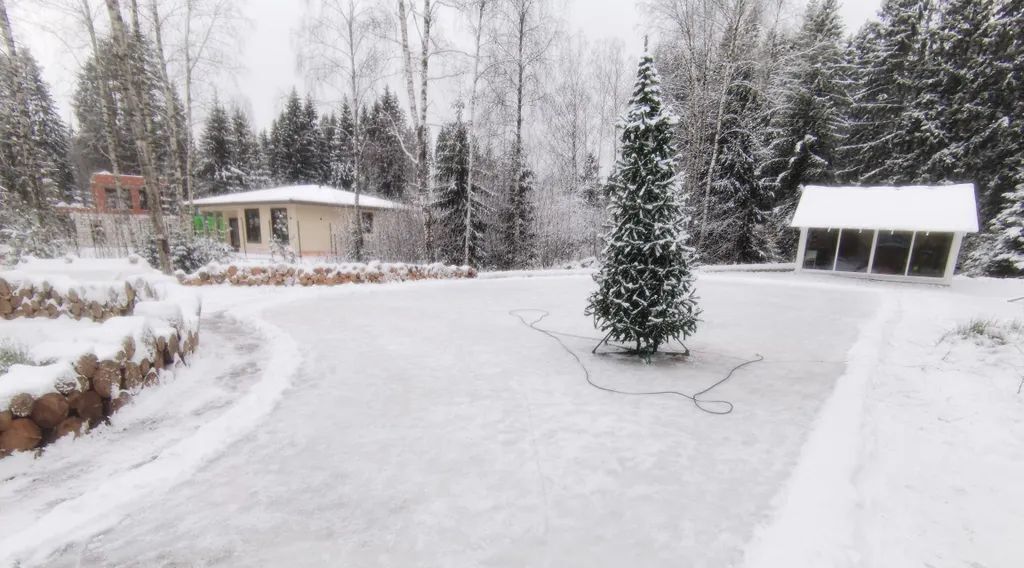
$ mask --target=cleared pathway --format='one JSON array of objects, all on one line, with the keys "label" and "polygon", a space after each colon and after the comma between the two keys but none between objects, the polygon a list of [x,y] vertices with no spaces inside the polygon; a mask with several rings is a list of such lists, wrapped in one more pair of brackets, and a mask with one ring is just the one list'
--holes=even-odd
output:
[{"label": "cleared pathway", "polygon": [[626,389],[699,391],[757,352],[767,360],[740,370],[713,394],[736,405],[733,414],[714,417],[679,397],[625,397],[588,387],[574,361],[552,340],[523,326],[508,310],[534,307],[552,312],[543,326],[588,336],[596,334],[582,308],[593,285],[589,276],[337,288],[266,312],[265,318],[295,339],[302,351],[302,364],[283,400],[258,428],[183,484],[145,498],[113,528],[65,547],[47,566],[728,566],[739,562],[755,526],[769,516],[771,501],[791,471],[814,416],[844,368],[844,358],[862,320],[873,315],[875,297],[846,290],[709,280],[698,285],[705,321],[691,345],[695,355],[688,361],[662,357],[649,366],[622,357],[589,355],[592,341],[567,340],[591,369],[595,382]]}]

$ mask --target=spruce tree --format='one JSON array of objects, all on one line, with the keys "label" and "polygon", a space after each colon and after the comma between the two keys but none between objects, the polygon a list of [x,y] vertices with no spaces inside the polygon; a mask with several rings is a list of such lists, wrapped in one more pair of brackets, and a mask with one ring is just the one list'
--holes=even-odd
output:
[{"label": "spruce tree", "polygon": [[229,191],[234,192],[241,191],[263,186],[258,184],[257,180],[258,160],[258,143],[247,116],[240,108],[236,107],[231,114],[230,141],[230,162]]},{"label": "spruce tree", "polygon": [[215,99],[200,140],[199,159],[199,170],[197,178],[201,195],[219,195],[231,192],[230,176],[232,164],[231,124],[226,109]]},{"label": "spruce tree", "polygon": [[[482,242],[485,229],[482,190],[476,183],[470,192],[469,181],[469,157],[470,147],[467,127],[459,114],[454,122],[445,125],[438,135],[436,149],[437,165],[435,199],[431,205],[437,213],[436,218],[438,254],[441,261],[450,264],[462,264],[466,259],[466,250],[468,245],[468,265],[479,266],[482,259]],[[467,212],[471,221],[467,235]]]},{"label": "spruce tree", "polygon": [[606,338],[634,346],[636,353],[647,358],[670,340],[682,341],[696,330],[699,312],[694,295],[693,278],[688,267],[692,251],[687,245],[686,225],[689,221],[676,170],[676,151],[671,137],[676,118],[663,104],[660,82],[652,57],[646,53],[641,59],[621,138],[622,153],[617,168],[617,177],[609,205],[610,223],[600,271],[594,276],[599,288],[590,298],[586,313],[593,316],[600,330],[607,333]]},{"label": "spruce tree", "polygon": [[844,54],[841,44],[843,32],[837,0],[813,0],[808,6],[802,28],[796,39],[792,64],[782,80],[780,106],[774,112],[770,133],[770,159],[765,163],[761,174],[768,189],[781,201],[795,197],[799,186],[808,182],[829,182],[833,180],[838,144],[844,130],[842,122],[847,99],[842,75]]},{"label": "spruce tree", "polygon": [[[992,242],[990,251],[986,251],[987,261],[984,267],[985,272],[993,276],[1010,277],[1024,277],[1024,182],[1015,191],[1006,195],[1006,205],[991,223]],[[1024,172],[1017,173],[1024,179]]]},{"label": "spruce tree", "polygon": [[913,102],[919,100],[928,70],[925,64],[926,36],[929,3],[918,0],[884,0],[879,15],[880,21],[866,24],[854,40],[853,66],[856,89],[850,111],[850,130],[841,151],[846,165],[839,176],[847,181],[867,184],[890,183],[912,183],[919,178],[920,164],[915,164],[912,155],[917,138],[921,131],[920,116],[914,112]]},{"label": "spruce tree", "polygon": [[355,123],[351,107],[347,101],[344,101],[338,118],[334,141],[331,146],[332,152],[330,160],[330,180],[329,185],[346,190],[352,190],[355,176],[355,150],[354,139]]},{"label": "spruce tree", "polygon": [[0,186],[4,186],[20,203],[40,216],[48,214],[52,205],[59,200],[74,200],[74,186],[70,164],[68,159],[69,145],[66,128],[58,114],[48,86],[42,79],[40,70],[34,58],[28,50],[22,49],[16,54],[0,54],[0,98],[4,101],[0,113]]},{"label": "spruce tree", "polygon": [[[534,204],[533,171],[523,164],[513,163],[511,181],[507,186],[507,199],[500,211],[498,220],[501,232],[501,247],[499,265],[506,269],[531,267],[537,257]],[[514,156],[525,159],[525,154],[521,152],[514,152]]]}]

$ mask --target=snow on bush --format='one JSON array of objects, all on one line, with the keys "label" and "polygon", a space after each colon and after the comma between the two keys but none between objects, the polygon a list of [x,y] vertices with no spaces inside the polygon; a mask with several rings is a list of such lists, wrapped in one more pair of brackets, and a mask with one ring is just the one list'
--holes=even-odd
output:
[{"label": "snow on bush", "polygon": [[1018,320],[1003,320],[980,318],[974,318],[965,323],[960,324],[943,336],[941,341],[949,341],[955,338],[971,341],[977,344],[993,344],[997,345],[1020,344],[1024,339],[1024,321]]},{"label": "snow on bush", "polygon": [[[192,272],[209,263],[226,261],[233,254],[233,249],[227,244],[220,240],[202,236],[190,236],[180,230],[173,230],[169,236],[172,269]],[[149,237],[142,250],[138,251],[148,262],[150,266],[158,266],[159,262],[155,238]]]},{"label": "snow on bush", "polygon": [[224,265],[213,263],[204,267],[190,275],[178,273],[180,283],[188,285],[228,284],[246,286],[270,285],[277,286],[287,286],[334,285],[352,283],[379,283],[429,279],[451,279],[476,278],[477,272],[474,268],[466,266],[449,266],[438,263],[426,265],[371,262],[367,263],[353,263],[302,265],[282,264],[260,265],[234,264]]}]

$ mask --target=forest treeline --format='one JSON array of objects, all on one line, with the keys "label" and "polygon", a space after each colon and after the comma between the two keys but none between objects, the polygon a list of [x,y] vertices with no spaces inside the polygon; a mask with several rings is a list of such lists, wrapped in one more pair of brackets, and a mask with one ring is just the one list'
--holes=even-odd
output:
[{"label": "forest treeline", "polygon": [[[62,122],[32,54],[15,42],[4,7],[4,56],[0,63],[0,181],[5,239],[22,239],[47,226],[54,204],[88,200],[88,175],[101,170],[157,176],[168,213],[184,210],[190,198],[286,184],[322,184],[408,203],[412,212],[399,257],[507,268],[546,265],[597,255],[609,181],[615,179],[619,126],[635,67],[618,43],[568,33],[548,0],[471,0],[443,4],[428,1],[319,0],[302,7],[309,13],[298,33],[300,69],[318,86],[314,94],[291,92],[273,123],[257,129],[243,108],[200,88],[200,46],[174,34],[181,23],[167,15],[175,5],[233,7],[232,0],[148,0],[123,7],[111,0],[95,11],[88,0],[63,0],[67,6],[81,5],[79,21],[92,39],[73,94],[74,129]],[[813,0],[806,5],[776,0],[650,0],[642,5],[666,100],[680,118],[673,130],[681,174],[680,187],[691,213],[690,240],[701,263],[742,263],[792,260],[796,234],[787,226],[803,184],[882,185],[976,183],[983,233],[969,240],[964,264],[973,271],[1006,276],[1024,273],[1024,0],[884,0],[878,16],[853,33],[844,28],[837,0]],[[199,8],[189,29],[207,27],[214,37],[234,32]],[[457,83],[455,102],[437,99],[439,75]],[[467,33],[444,38],[438,22],[462,24]],[[201,125],[191,117],[201,98],[205,119]],[[358,238],[351,256],[364,254]]]}]

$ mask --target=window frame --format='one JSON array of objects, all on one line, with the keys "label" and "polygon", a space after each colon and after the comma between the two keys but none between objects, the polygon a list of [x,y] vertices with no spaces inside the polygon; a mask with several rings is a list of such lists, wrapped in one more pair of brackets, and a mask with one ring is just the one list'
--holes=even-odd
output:
[{"label": "window frame", "polygon": [[[270,224],[271,240],[279,242],[285,245],[290,244],[290,238],[289,215],[287,207],[272,207],[270,210]],[[284,214],[283,238],[278,234],[277,225],[275,218],[275,214]]]},{"label": "window frame", "polygon": [[[261,225],[261,212],[259,208],[245,208],[243,211],[245,232],[246,234],[246,243],[251,244],[262,244]],[[253,228],[250,215],[254,213],[255,215],[255,231],[252,230]]]}]

